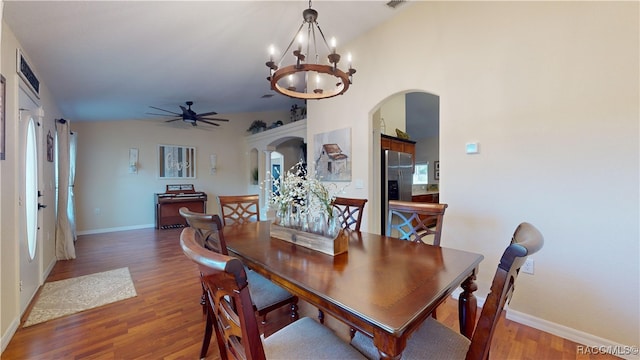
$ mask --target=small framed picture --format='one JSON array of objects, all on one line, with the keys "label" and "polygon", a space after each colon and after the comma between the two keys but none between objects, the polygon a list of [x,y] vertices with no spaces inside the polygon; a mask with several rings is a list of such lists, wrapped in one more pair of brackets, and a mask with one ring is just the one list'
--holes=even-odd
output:
[{"label": "small framed picture", "polygon": [[5,106],[6,102],[5,98],[6,92],[5,87],[6,89],[6,81],[4,76],[0,75],[0,160],[5,160],[6,154],[5,150],[6,150],[5,142],[6,136],[5,131],[6,127],[5,122]]},{"label": "small framed picture", "polygon": [[440,169],[439,165],[439,161],[435,161],[434,164],[434,180],[439,180],[439,173]]},{"label": "small framed picture", "polygon": [[47,139],[47,161],[49,162],[53,162],[54,160],[54,140],[50,130],[49,132],[48,130]]}]

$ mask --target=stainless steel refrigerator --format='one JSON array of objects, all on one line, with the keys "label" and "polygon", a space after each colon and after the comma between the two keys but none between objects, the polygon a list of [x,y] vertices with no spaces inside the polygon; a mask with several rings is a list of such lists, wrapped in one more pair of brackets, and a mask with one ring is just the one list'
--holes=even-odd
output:
[{"label": "stainless steel refrigerator", "polygon": [[412,193],[413,169],[412,154],[383,149],[381,165],[382,183],[381,195],[382,199],[381,204],[381,223],[382,235],[386,234],[386,225],[388,214],[388,200],[394,200],[411,201]]}]

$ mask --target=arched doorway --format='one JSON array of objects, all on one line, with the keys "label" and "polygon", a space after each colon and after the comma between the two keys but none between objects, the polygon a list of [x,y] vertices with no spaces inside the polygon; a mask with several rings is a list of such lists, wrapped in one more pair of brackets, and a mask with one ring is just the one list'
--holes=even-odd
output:
[{"label": "arched doorway", "polygon": [[249,191],[258,191],[261,195],[260,199],[261,213],[261,218],[268,219],[270,214],[268,211],[268,202],[271,183],[268,174],[272,172],[271,155],[274,151],[282,154],[281,171],[284,172],[301,160],[306,161],[306,119],[297,121],[254,135],[250,135],[247,139],[249,162],[250,166],[254,169],[253,164],[257,164],[258,176],[263,186],[249,185]]},{"label": "arched doorway", "polygon": [[[397,136],[396,129],[408,134],[410,140],[415,141],[415,163],[423,169],[426,165],[426,171],[427,183],[412,185],[412,192],[417,194],[429,191],[428,189],[439,189],[439,176],[436,180],[436,162],[439,167],[439,130],[440,118],[439,105],[440,101],[439,96],[424,91],[406,90],[389,96],[382,100],[378,104],[371,112],[371,117],[373,132],[373,137],[372,141],[374,149],[381,149],[380,140],[381,134],[392,136]],[[370,227],[373,232],[381,233],[382,229],[381,223],[386,216],[383,212],[384,204],[387,200],[383,194],[383,187],[388,185],[382,183],[382,156],[373,155],[372,207],[376,210],[372,213],[378,217],[372,221]]]}]

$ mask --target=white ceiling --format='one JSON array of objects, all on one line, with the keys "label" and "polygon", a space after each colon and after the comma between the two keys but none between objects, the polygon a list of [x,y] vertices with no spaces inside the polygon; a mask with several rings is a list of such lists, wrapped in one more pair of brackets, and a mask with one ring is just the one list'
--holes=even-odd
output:
[{"label": "white ceiling", "polygon": [[[151,105],[179,112],[178,106],[189,100],[194,101],[193,109],[198,113],[216,111],[220,114],[288,109],[293,103],[291,99],[271,91],[267,80],[268,70],[264,64],[267,59],[269,44],[285,49],[302,21],[302,11],[309,6],[307,1],[19,1],[5,1],[3,17],[16,36],[40,81],[49,89],[65,117],[73,121],[89,121],[154,118],[146,113]],[[337,37],[339,53],[349,51],[339,47],[384,21],[409,5],[405,4],[395,10],[385,5],[386,1],[325,1],[313,1],[313,8],[319,12],[318,21],[327,38]],[[354,67],[357,68],[358,55],[353,53]],[[270,98],[260,98],[269,92],[276,95]]]}]

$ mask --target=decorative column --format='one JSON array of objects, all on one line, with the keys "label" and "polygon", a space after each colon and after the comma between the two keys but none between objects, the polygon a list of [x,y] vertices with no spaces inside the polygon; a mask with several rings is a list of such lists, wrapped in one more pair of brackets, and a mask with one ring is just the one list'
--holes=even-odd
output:
[{"label": "decorative column", "polygon": [[270,219],[269,213],[270,195],[272,186],[271,163],[271,153],[276,150],[272,147],[268,146],[266,150],[263,151],[265,157],[264,162],[264,171],[260,172],[264,175],[263,183],[264,185],[262,190],[264,195],[262,196],[263,202],[261,205],[264,210],[264,219]]}]

